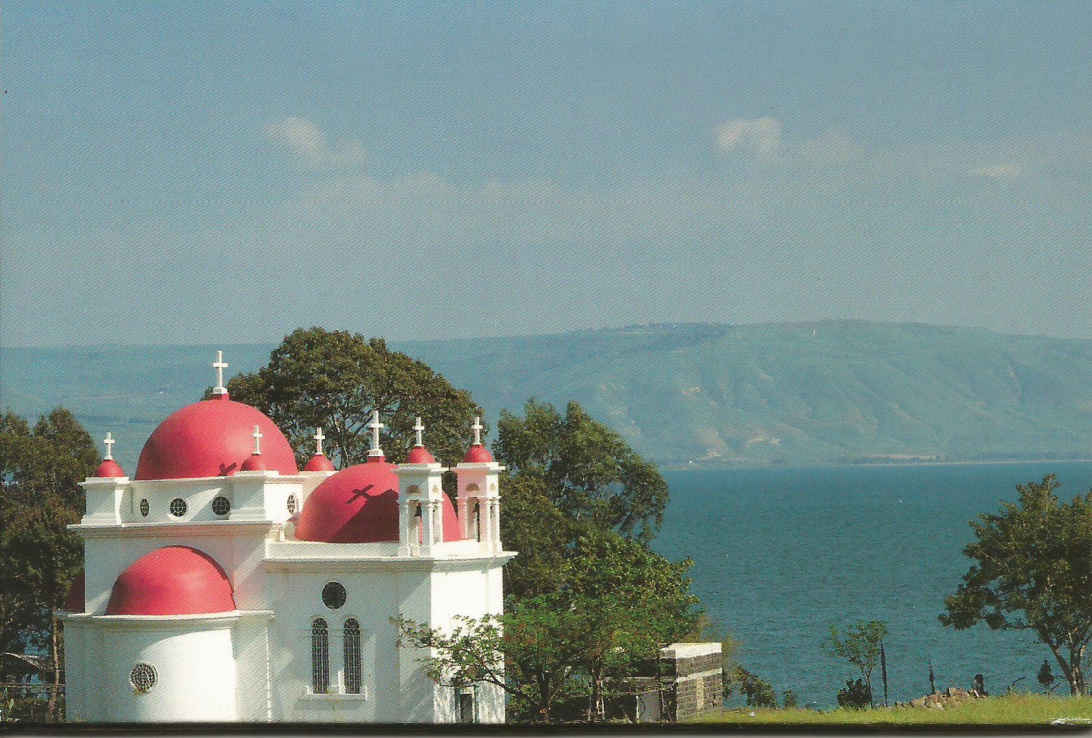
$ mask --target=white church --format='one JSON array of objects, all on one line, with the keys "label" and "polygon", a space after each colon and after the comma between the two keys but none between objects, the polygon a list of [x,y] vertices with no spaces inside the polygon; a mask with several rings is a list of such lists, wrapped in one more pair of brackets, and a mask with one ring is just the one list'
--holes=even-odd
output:
[{"label": "white church", "polygon": [[435,684],[425,673],[426,650],[399,647],[393,618],[399,616],[445,630],[457,615],[475,617],[502,613],[502,566],[516,554],[502,549],[499,532],[498,473],[503,470],[480,440],[481,422],[475,418],[473,443],[456,467],[458,512],[440,486],[444,469],[426,449],[419,417],[416,444],[403,465],[388,463],[380,449],[378,413],[372,416],[368,462],[337,471],[322,450],[322,429],[316,429],[314,454],[301,472],[289,443],[270,418],[254,408],[231,400],[223,384],[224,361],[217,356],[215,398],[188,405],[166,418],[147,439],[131,479],[112,457],[109,433],[104,461],[85,483],[86,515],[72,527],[85,541],[85,575],[73,588],[64,617],[67,719],[87,722],[290,721],[419,723],[504,722],[504,692],[487,682],[456,688]]}]

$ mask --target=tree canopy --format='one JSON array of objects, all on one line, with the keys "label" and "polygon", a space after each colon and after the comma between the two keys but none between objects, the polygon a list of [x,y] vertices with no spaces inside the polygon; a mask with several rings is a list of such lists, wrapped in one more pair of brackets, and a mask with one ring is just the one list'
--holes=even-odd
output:
[{"label": "tree canopy", "polygon": [[861,620],[846,628],[844,638],[840,635],[836,625],[830,625],[830,634],[823,647],[831,655],[845,659],[859,670],[864,689],[867,695],[867,703],[872,703],[871,675],[880,658],[882,641],[887,634],[885,621],[865,621]]},{"label": "tree canopy", "polygon": [[226,385],[232,399],[252,405],[267,414],[286,434],[302,465],[311,454],[315,427],[322,427],[326,440],[326,454],[343,468],[366,460],[369,441],[365,428],[374,410],[378,410],[385,426],[381,435],[381,445],[387,458],[397,463],[404,460],[413,444],[415,417],[421,416],[426,427],[426,444],[437,459],[451,464],[461,459],[468,443],[470,418],[483,414],[467,392],[456,388],[425,364],[399,352],[390,350],[382,338],[365,339],[361,334],[315,328],[294,330],[271,352],[269,362],[256,373],[234,375]]},{"label": "tree canopy", "polygon": [[[33,428],[22,418],[9,411],[0,418],[0,475],[4,504],[0,506],[0,651],[19,653],[31,651],[49,653],[43,676],[52,676],[55,687],[61,681],[62,661],[61,629],[55,611],[63,607],[70,585],[83,566],[83,544],[66,526],[79,521],[84,509],[83,493],[78,484],[93,472],[99,457],[92,440],[68,410],[58,408],[40,418]],[[56,717],[56,690],[52,692],[47,714]]]},{"label": "tree canopy", "polygon": [[1040,481],[1018,485],[1019,503],[1002,502],[1000,514],[983,514],[970,523],[977,539],[963,549],[964,554],[975,561],[954,594],[945,599],[946,611],[938,617],[942,623],[962,630],[983,621],[992,629],[1031,630],[1048,647],[1062,670],[1074,696],[1088,693],[1088,686],[1083,665],[1092,629],[1092,490],[1065,505],[1054,492],[1060,485],[1053,474]]},{"label": "tree canopy", "polygon": [[531,399],[525,404],[523,418],[502,410],[498,426],[498,435],[493,447],[497,459],[506,465],[514,475],[538,477],[543,481],[546,495],[561,512],[577,521],[588,521],[599,527],[613,528],[625,536],[649,541],[661,526],[668,498],[668,487],[654,465],[644,460],[614,430],[591,418],[577,402],[568,402],[564,417],[550,404]]}]

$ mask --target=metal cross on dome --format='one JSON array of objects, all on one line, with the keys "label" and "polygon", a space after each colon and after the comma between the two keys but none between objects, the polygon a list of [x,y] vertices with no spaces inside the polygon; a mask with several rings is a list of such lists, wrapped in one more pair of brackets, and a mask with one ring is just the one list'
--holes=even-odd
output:
[{"label": "metal cross on dome", "polygon": [[106,453],[103,460],[113,460],[112,451],[112,447],[116,442],[112,437],[112,433],[108,431],[106,438],[102,441],[106,447]]},{"label": "metal cross on dome", "polygon": [[421,417],[417,416],[413,429],[416,434],[416,446],[423,446],[423,432],[424,428]]},{"label": "metal cross on dome", "polygon": [[373,410],[372,420],[365,426],[371,431],[372,437],[372,446],[369,452],[369,456],[382,456],[382,451],[379,444],[380,429],[386,426],[379,421],[379,414],[378,410]]},{"label": "metal cross on dome", "polygon": [[260,430],[260,426],[255,424],[254,428],[254,432],[251,434],[255,441],[254,455],[261,455],[260,440],[263,436]]},{"label": "metal cross on dome", "polygon": [[222,351],[218,350],[216,361],[212,363],[212,367],[216,369],[217,373],[217,386],[213,389],[213,393],[219,395],[227,394],[227,389],[223,385],[223,369],[227,368],[230,365],[222,360]]},{"label": "metal cross on dome", "polygon": [[316,442],[316,455],[324,455],[322,442],[326,437],[323,433],[321,427],[318,427],[313,437]]},{"label": "metal cross on dome", "polygon": [[480,422],[480,416],[475,416],[474,423],[471,427],[474,433],[473,445],[481,445],[481,430],[484,428]]}]

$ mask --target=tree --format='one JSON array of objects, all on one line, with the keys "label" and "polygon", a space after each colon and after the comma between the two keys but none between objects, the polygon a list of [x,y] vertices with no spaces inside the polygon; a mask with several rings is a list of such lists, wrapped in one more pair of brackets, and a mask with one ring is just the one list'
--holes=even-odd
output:
[{"label": "tree", "polygon": [[57,697],[63,673],[63,634],[56,610],[62,608],[69,589],[83,562],[83,541],[66,526],[79,521],[83,511],[83,493],[77,484],[92,473],[99,456],[91,439],[69,411],[60,407],[41,417],[32,430],[24,419],[8,411],[0,420],[0,476],[4,502],[0,511],[0,650],[13,653],[44,652],[50,655],[38,670],[53,683],[47,713],[49,719],[57,719]]},{"label": "tree", "polygon": [[322,427],[327,440],[325,452],[342,467],[365,461],[370,441],[365,427],[377,409],[385,426],[381,435],[381,445],[387,458],[397,463],[404,460],[413,444],[415,417],[421,416],[426,427],[426,444],[435,456],[448,462],[460,460],[467,447],[470,418],[483,413],[465,390],[459,390],[425,364],[402,353],[390,350],[382,338],[365,339],[363,335],[317,328],[293,330],[271,354],[268,364],[255,373],[234,375],[226,386],[232,399],[255,406],[276,422],[296,451],[301,466],[309,456],[315,427]]},{"label": "tree", "polygon": [[508,466],[512,474],[533,476],[543,479],[548,497],[563,513],[579,521],[588,521],[600,527],[614,528],[624,535],[648,542],[660,527],[668,497],[668,487],[655,466],[641,458],[617,433],[593,419],[575,402],[568,403],[564,418],[552,405],[531,399],[525,404],[522,418],[503,410],[498,424],[498,436],[493,448],[498,460]]},{"label": "tree", "polygon": [[[590,707],[587,717],[597,721],[606,717],[606,705],[616,696],[633,693],[633,678],[650,662],[657,661],[659,648],[691,631],[698,619],[697,600],[690,592],[686,572],[693,562],[670,563],[641,544],[607,530],[589,530],[574,543],[569,561],[553,591],[508,601],[505,616],[463,621],[449,633],[431,630],[406,619],[399,622],[403,645],[433,649],[425,658],[430,676],[441,683],[456,685],[483,680],[503,687],[513,699],[510,705],[513,719],[551,721],[574,716],[564,712],[558,703],[578,697]],[[505,663],[503,678],[495,665]]]},{"label": "tree", "polygon": [[[886,622],[873,620],[871,621],[860,621],[846,628],[844,640],[835,625],[830,625],[830,637],[824,642],[824,647],[830,655],[846,659],[859,670],[863,684],[866,688],[870,705],[872,700],[871,674],[880,658],[882,640],[887,635]],[[853,687],[848,681],[847,686]]]},{"label": "tree", "polygon": [[942,623],[962,630],[983,621],[992,629],[1032,631],[1049,649],[1061,669],[1073,695],[1087,694],[1088,686],[1082,667],[1092,630],[1092,490],[1064,505],[1054,492],[1061,485],[1051,473],[1038,482],[1017,485],[1019,503],[1002,503],[1000,514],[983,514],[970,523],[977,539],[963,549],[964,554],[977,562],[966,573],[955,594],[945,598],[946,611],[938,617]]}]

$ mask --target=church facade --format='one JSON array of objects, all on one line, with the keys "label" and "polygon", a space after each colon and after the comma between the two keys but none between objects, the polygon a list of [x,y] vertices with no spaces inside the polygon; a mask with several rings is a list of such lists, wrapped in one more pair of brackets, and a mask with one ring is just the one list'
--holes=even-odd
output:
[{"label": "church facade", "polygon": [[274,423],[257,409],[231,400],[222,382],[223,360],[218,356],[215,396],[172,413],[148,438],[131,479],[112,458],[109,434],[105,459],[85,483],[86,515],[73,528],[85,541],[85,570],[82,587],[75,586],[64,615],[67,719],[92,722],[269,721],[428,723],[504,721],[504,694],[497,686],[483,683],[455,688],[434,683],[425,673],[426,651],[399,646],[393,618],[401,617],[446,630],[457,616],[479,617],[503,612],[502,567],[516,553],[503,550],[499,537],[498,465],[481,441],[478,420],[465,459],[453,468],[459,482],[456,504],[441,489],[442,468],[425,447],[419,418],[416,444],[403,465],[387,463],[379,444],[381,423],[377,413],[369,425],[373,440],[367,462],[337,471],[322,450],[323,433],[317,428],[315,453],[300,471],[292,448]]}]

